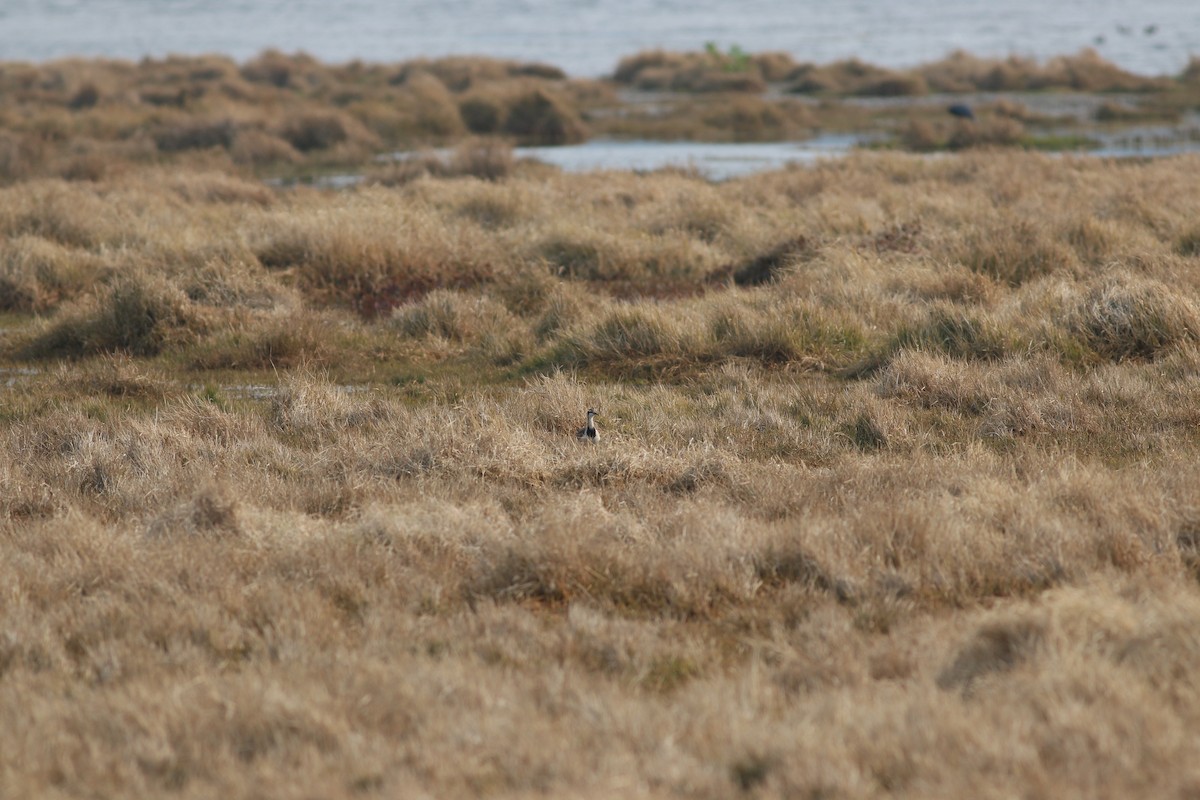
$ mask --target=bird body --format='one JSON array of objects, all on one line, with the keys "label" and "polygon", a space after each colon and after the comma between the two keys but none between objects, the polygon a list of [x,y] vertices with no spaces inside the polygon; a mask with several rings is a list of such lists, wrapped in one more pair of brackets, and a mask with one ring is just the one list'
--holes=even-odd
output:
[{"label": "bird body", "polygon": [[951,115],[961,119],[974,119],[974,114],[971,108],[967,105],[963,103],[956,103],[949,106],[947,110]]},{"label": "bird body", "polygon": [[576,432],[576,436],[578,440],[593,443],[599,442],[599,436],[594,424],[594,419],[597,413],[592,409],[587,410],[587,421],[585,426]]}]

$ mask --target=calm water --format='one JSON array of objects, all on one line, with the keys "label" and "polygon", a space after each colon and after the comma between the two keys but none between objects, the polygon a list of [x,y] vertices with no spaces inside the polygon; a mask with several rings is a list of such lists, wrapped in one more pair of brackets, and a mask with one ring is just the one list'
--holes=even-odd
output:
[{"label": "calm water", "polygon": [[1192,53],[1200,54],[1200,0],[847,0],[740,0],[411,0],[59,0],[0,0],[0,59],[44,60],[73,55],[122,57],[220,52],[243,60],[269,47],[306,51],[325,60],[396,61],[419,56],[471,53],[551,62],[578,76],[610,73],[620,57],[646,48],[699,49],[707,40],[752,51],[783,50],[801,59],[822,62],[855,55],[888,66],[904,66],[936,59],[959,47],[984,56],[1016,54],[1044,57],[1075,52],[1088,45],[1127,69],[1146,74],[1178,73]]},{"label": "calm water", "polygon": [[821,159],[843,155],[861,141],[859,137],[841,134],[824,136],[802,142],[728,143],[632,141],[593,140],[579,145],[554,147],[525,147],[516,149],[515,156],[534,158],[572,172],[614,169],[649,171],[669,167],[693,168],[713,180],[722,180],[767,170],[778,169],[791,164],[809,164]]}]

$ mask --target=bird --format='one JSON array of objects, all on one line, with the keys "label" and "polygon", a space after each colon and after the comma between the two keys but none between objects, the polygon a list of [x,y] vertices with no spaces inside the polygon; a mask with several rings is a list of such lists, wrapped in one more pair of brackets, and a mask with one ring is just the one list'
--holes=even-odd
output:
[{"label": "bird", "polygon": [[599,442],[599,436],[594,424],[594,419],[597,413],[592,409],[588,409],[587,414],[587,421],[585,426],[577,431],[576,436],[578,440],[594,443]]},{"label": "bird", "polygon": [[952,116],[963,119],[974,119],[974,115],[972,109],[967,105],[963,103],[956,103],[949,106],[947,110]]}]

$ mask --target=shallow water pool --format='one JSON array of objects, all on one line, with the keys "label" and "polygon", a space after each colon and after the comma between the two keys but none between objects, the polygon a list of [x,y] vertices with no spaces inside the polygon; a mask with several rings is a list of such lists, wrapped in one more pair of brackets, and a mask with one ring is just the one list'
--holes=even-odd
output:
[{"label": "shallow water pool", "polygon": [[577,145],[546,147],[521,147],[515,149],[514,155],[519,158],[532,158],[570,172],[609,170],[651,171],[671,167],[694,169],[713,180],[722,180],[758,172],[782,168],[790,164],[809,164],[824,158],[842,156],[864,141],[863,137],[850,134],[831,134],[800,142],[715,143],[710,142],[593,140]]}]

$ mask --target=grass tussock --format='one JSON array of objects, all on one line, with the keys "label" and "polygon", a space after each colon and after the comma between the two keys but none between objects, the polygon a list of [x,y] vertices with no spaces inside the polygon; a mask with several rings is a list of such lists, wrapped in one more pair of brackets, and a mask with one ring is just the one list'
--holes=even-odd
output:
[{"label": "grass tussock", "polygon": [[545,87],[526,81],[516,81],[477,88],[465,94],[459,105],[459,111],[469,131],[477,135],[499,135],[523,145],[557,145],[578,143],[588,138],[589,131],[570,99],[557,89]]},{"label": "grass tussock", "polygon": [[1027,57],[1013,56],[1003,59],[980,58],[962,51],[956,51],[942,60],[919,67],[916,71],[934,91],[947,92],[982,91],[1040,91],[1050,89],[1066,89],[1091,92],[1130,92],[1151,91],[1163,87],[1166,79],[1141,76],[1126,71],[1107,61],[1094,50],[1085,49],[1074,55],[1055,57],[1042,62]]},{"label": "grass tussock", "polygon": [[972,148],[988,148],[1021,145],[1026,141],[1026,129],[1020,121],[1006,116],[993,116],[981,122],[970,120],[957,120],[952,124],[942,120],[934,122],[924,119],[911,120],[901,131],[900,141],[905,148],[918,152],[954,151]]},{"label": "grass tussock", "polygon": [[740,92],[759,93],[766,89],[765,66],[771,79],[788,70],[788,59],[780,54],[770,54],[762,61],[741,52],[722,53],[713,47],[703,53],[683,53],[659,50],[647,51],[622,59],[615,70],[613,78],[617,83],[629,85],[642,90],[663,90],[693,92]]},{"label": "grass tussock", "polygon": [[366,183],[388,186],[397,186],[425,177],[472,177],[490,181],[500,181],[512,174],[517,168],[512,146],[501,140],[483,137],[466,140],[444,155],[434,152],[397,161],[382,168],[377,168],[366,176]]},{"label": "grass tussock", "polygon": [[1006,332],[996,320],[946,304],[932,307],[924,320],[914,327],[900,331],[891,344],[897,349],[912,348],[941,352],[953,358],[964,360],[998,360],[1018,348],[1005,340]]},{"label": "grass tussock", "polygon": [[435,290],[418,301],[396,308],[392,315],[392,324],[399,335],[411,339],[441,339],[453,344],[466,345],[476,348],[497,363],[512,363],[528,353],[530,336],[527,325],[508,311],[504,305],[487,297],[471,298],[445,290]]},{"label": "grass tussock", "polygon": [[920,75],[906,74],[877,67],[854,58],[825,65],[806,64],[799,67],[788,76],[789,83],[788,92],[805,94],[831,94],[861,96],[881,96],[886,97],[920,95],[928,92],[928,87],[924,78]]},{"label": "grass tussock", "polygon": [[1071,272],[1077,263],[1076,253],[1042,222],[1034,219],[1010,217],[989,221],[965,234],[960,257],[967,267],[995,280],[1013,285],[1018,285],[1057,273]]},{"label": "grass tussock", "polygon": [[338,345],[347,338],[339,330],[339,321],[336,316],[284,311],[278,313],[240,320],[229,320],[222,329],[192,344],[186,351],[186,357],[194,368],[204,370],[224,370],[285,369],[303,366],[318,367],[327,365],[337,358]]},{"label": "grass tussock", "polygon": [[318,150],[327,150],[340,146],[355,146],[375,149],[380,145],[362,125],[347,114],[336,112],[301,112],[287,118],[281,123],[279,135],[296,150],[302,153]]},{"label": "grass tussock", "polygon": [[10,239],[3,251],[3,261],[0,265],[0,311],[41,312],[54,307],[81,294],[106,268],[103,258],[77,251],[37,235],[22,234]]},{"label": "grass tussock", "polygon": [[1193,300],[1160,283],[1117,275],[1088,291],[1074,310],[1069,325],[1101,358],[1115,360],[1130,358],[1155,358],[1170,349],[1195,342],[1200,334],[1200,315]]},{"label": "grass tussock", "polygon": [[25,345],[22,352],[26,358],[75,357],[91,354],[123,352],[139,356],[155,355],[167,347],[179,346],[204,329],[203,316],[198,313],[179,290],[161,279],[145,276],[118,277],[99,297],[80,300],[74,306],[65,308]]}]

